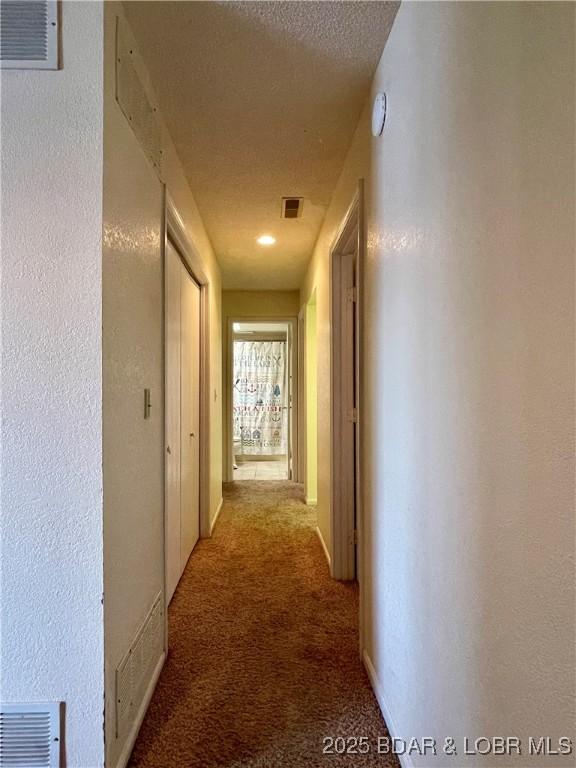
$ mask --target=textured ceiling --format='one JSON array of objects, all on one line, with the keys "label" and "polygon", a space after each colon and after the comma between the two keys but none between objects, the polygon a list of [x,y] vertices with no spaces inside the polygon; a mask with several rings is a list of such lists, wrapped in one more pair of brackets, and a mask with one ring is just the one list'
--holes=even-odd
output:
[{"label": "textured ceiling", "polygon": [[[158,96],[159,102],[222,268],[225,289],[298,289],[361,111],[397,9],[397,2],[286,2],[279,0],[268,2],[141,2],[132,0],[124,5]],[[291,220],[280,219],[281,197],[296,196],[305,198],[302,218]],[[277,237],[275,246],[260,247],[255,239],[264,232]]]}]

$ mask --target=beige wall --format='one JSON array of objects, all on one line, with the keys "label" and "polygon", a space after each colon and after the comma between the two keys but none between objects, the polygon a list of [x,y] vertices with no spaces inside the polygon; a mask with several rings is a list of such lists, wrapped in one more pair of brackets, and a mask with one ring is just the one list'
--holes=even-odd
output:
[{"label": "beige wall", "polygon": [[[265,317],[294,317],[298,315],[299,307],[299,291],[222,291],[222,314],[224,322],[231,317],[252,317],[256,318]],[[223,327],[227,327],[226,322]]]},{"label": "beige wall", "polygon": [[[129,728],[117,739],[115,735],[115,671],[156,597],[164,589],[163,528],[164,423],[163,404],[163,273],[162,269],[163,197],[161,183],[115,99],[115,17],[122,14],[121,4],[105,3],[105,66],[103,316],[104,340],[103,362],[104,456],[104,578],[107,764],[112,768],[124,759],[130,736]],[[221,433],[220,273],[194,201],[167,131],[162,125],[164,153],[162,179],[183,220],[204,272],[210,282],[210,391],[212,435]],[[221,500],[221,443],[211,440],[210,509],[213,519]],[[133,58],[153,104],[155,99],[135,46]],[[149,420],[142,419],[144,387],[151,388],[152,409]],[[130,726],[135,727],[139,701],[135,701]]]},{"label": "beige wall", "polygon": [[229,319],[234,318],[297,318],[299,309],[299,291],[259,291],[222,291],[222,381],[223,393],[221,414],[222,418],[223,474],[224,479],[231,477],[231,450],[229,444],[229,426],[231,405],[229,395],[231,386],[229,366],[229,350],[228,335]]},{"label": "beige wall", "polygon": [[[389,99],[388,123],[381,138],[371,140],[366,113],[351,149],[302,291],[303,302],[317,286],[320,402],[319,429],[326,435],[328,423],[328,249],[359,175],[367,175],[367,256],[364,281],[363,443],[365,548],[364,553],[365,653],[390,729],[402,738],[427,734],[439,740],[497,734],[574,736],[574,206],[574,6],[570,4],[478,3],[403,3],[374,81],[373,93],[385,89]],[[468,756],[465,765],[573,765],[573,757],[524,756],[520,759]],[[327,531],[329,484],[327,442],[320,441],[319,524]],[[455,761],[442,756],[406,759],[405,764],[449,766]]]}]

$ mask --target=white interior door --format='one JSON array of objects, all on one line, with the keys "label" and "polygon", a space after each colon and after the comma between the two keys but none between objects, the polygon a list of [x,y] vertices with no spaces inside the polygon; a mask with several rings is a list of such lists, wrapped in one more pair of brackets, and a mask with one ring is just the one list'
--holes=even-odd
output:
[{"label": "white interior door", "polygon": [[181,574],[180,537],[181,499],[180,476],[181,453],[180,420],[180,386],[181,313],[180,286],[183,267],[177,252],[169,242],[166,253],[165,276],[165,387],[166,394],[165,411],[165,441],[166,445],[165,468],[165,514],[166,580],[167,602],[171,600]]},{"label": "white interior door", "polygon": [[180,405],[181,423],[181,468],[180,472],[181,484],[181,534],[180,551],[181,565],[182,571],[198,539],[200,530],[199,518],[200,458],[200,289],[182,264],[181,279],[181,377],[180,381],[181,399]]}]

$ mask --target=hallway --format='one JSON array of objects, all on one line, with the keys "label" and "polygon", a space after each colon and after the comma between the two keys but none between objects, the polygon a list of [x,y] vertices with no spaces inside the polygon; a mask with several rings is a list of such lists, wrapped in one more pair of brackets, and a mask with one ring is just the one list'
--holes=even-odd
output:
[{"label": "hallway", "polygon": [[247,482],[226,484],[223,509],[212,538],[199,541],[169,608],[170,653],[135,746],[130,765],[145,768],[165,768],[169,766],[247,768],[293,768],[329,765],[394,766],[398,763],[382,755],[355,755],[344,757],[321,755],[324,736],[368,736],[372,747],[387,732],[358,654],[358,598],[356,586],[332,580],[315,530],[315,511],[304,504],[301,487],[291,482]]}]

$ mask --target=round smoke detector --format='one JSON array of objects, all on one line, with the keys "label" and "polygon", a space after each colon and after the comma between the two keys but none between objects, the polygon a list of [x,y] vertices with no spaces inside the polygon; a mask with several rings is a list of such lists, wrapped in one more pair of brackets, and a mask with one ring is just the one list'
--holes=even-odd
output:
[{"label": "round smoke detector", "polygon": [[372,113],[372,134],[375,138],[382,134],[384,127],[386,118],[387,106],[387,98],[385,92],[380,92],[375,96]]}]

